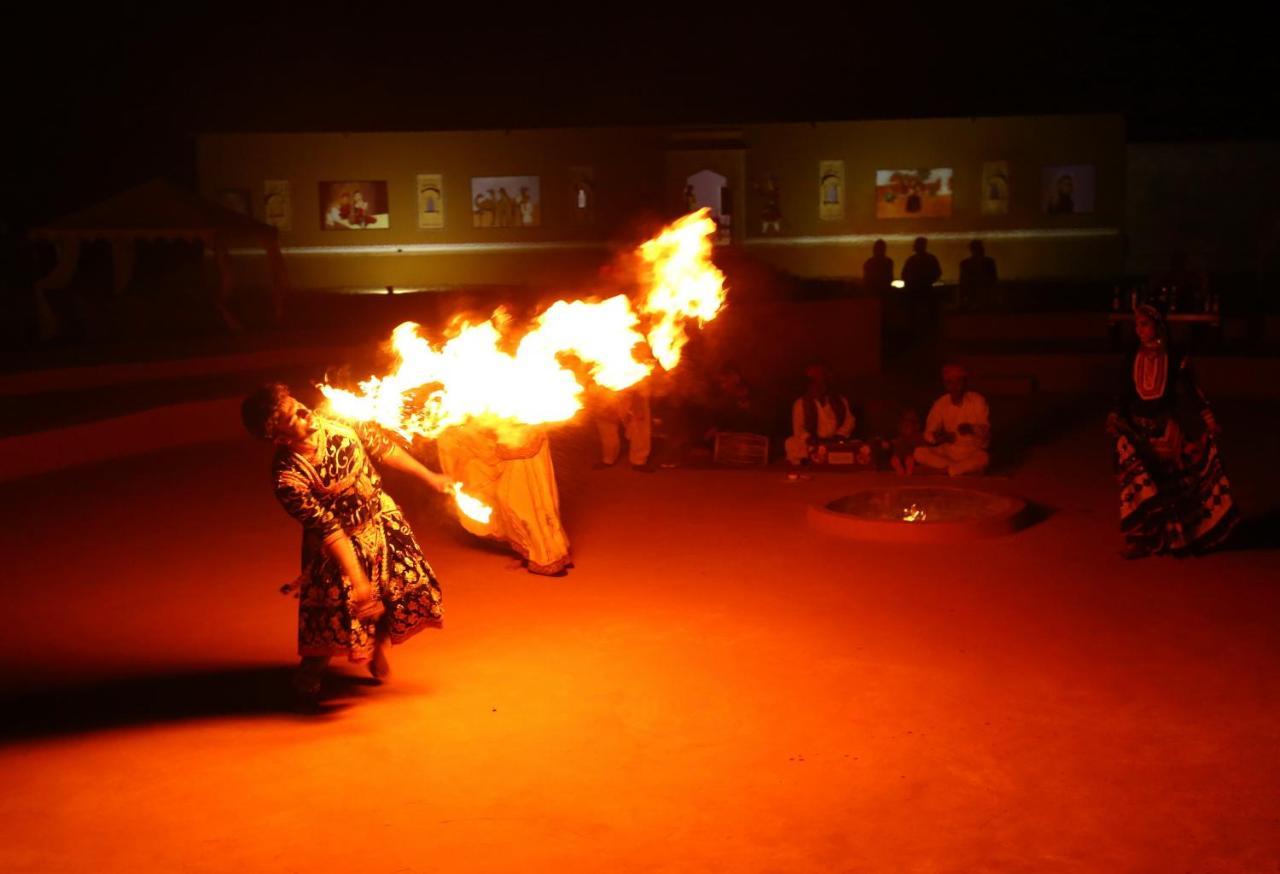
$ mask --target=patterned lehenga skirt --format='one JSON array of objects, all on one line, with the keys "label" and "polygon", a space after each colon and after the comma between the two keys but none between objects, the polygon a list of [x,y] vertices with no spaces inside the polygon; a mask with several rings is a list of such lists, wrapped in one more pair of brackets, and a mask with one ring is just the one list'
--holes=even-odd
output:
[{"label": "patterned lehenga skirt", "polygon": [[353,662],[371,658],[379,629],[385,630],[392,643],[400,643],[425,628],[441,626],[442,602],[440,586],[399,507],[384,493],[377,494],[354,519],[344,520],[344,527],[361,564],[385,606],[386,612],[379,620],[363,621],[350,616],[350,586],[336,561],[328,556],[315,536],[303,535],[303,573],[300,580],[298,638],[300,656],[346,656]]},{"label": "patterned lehenga skirt", "polygon": [[1121,527],[1127,541],[1154,554],[1169,553],[1177,555],[1194,554],[1210,550],[1226,540],[1239,518],[1213,435],[1206,432],[1194,439],[1182,439],[1167,418],[1149,419],[1135,417],[1128,420],[1115,438],[1116,468],[1121,491],[1120,498]]}]

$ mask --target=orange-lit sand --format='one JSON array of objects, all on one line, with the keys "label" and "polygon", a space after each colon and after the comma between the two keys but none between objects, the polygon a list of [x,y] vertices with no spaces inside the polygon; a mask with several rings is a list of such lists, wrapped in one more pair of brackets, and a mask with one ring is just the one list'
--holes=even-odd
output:
[{"label": "orange-lit sand", "polygon": [[[292,664],[293,603],[274,591],[296,573],[297,531],[267,491],[267,448],[244,440],[9,484],[4,505],[6,634],[1,637],[10,708],[0,754],[0,871],[684,872],[1273,871],[1280,856],[1280,565],[1273,551],[1234,551],[1199,560],[1125,563],[1116,557],[1114,493],[1098,421],[1038,451],[1009,485],[1057,511],[1016,537],[953,546],[909,547],[826,538],[805,526],[804,504],[847,492],[855,477],[827,476],[787,485],[777,473],[678,471],[643,477],[623,468],[593,473],[590,433],[556,435],[563,503],[578,567],[562,580],[518,572],[504,553],[478,548],[441,515],[445,499],[390,486],[403,499],[447,593],[446,626],[395,650],[392,684],[340,683],[333,713],[309,718],[284,712],[284,667]],[[1266,442],[1227,441],[1227,463],[1242,481]],[[1278,478],[1267,472],[1240,484],[1248,509]]]}]

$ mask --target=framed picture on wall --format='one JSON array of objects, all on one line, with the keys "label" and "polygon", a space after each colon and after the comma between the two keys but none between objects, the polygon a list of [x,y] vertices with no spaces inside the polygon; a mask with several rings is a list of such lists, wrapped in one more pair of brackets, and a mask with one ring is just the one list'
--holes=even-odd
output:
[{"label": "framed picture on wall", "polygon": [[570,205],[575,224],[586,225],[593,224],[595,220],[596,202],[596,193],[593,167],[578,166],[570,168]]},{"label": "framed picture on wall", "polygon": [[819,162],[819,183],[818,187],[819,199],[819,219],[825,221],[836,221],[844,219],[846,212],[846,191],[844,162],[840,160],[824,160]]},{"label": "framed picture on wall", "polygon": [[471,182],[474,227],[487,228],[520,227],[535,227],[541,225],[540,188],[540,176],[506,176],[502,177],[472,177]]},{"label": "framed picture on wall", "polygon": [[1044,167],[1042,174],[1042,198],[1045,205],[1045,212],[1049,214],[1080,214],[1093,212],[1095,204],[1095,171],[1093,165],[1058,165]]},{"label": "framed picture on wall", "polygon": [[444,197],[442,176],[438,174],[419,174],[416,178],[418,228],[423,229],[442,229],[444,225]]},{"label": "framed picture on wall", "polygon": [[883,219],[910,218],[934,218],[949,217],[952,212],[952,168],[930,168],[911,170],[876,170],[876,217]]},{"label": "framed picture on wall", "polygon": [[337,230],[359,230],[386,229],[390,227],[387,185],[386,181],[321,181],[319,185],[319,200],[321,229],[330,231]]},{"label": "framed picture on wall", "polygon": [[980,201],[980,211],[982,215],[1003,215],[1009,213],[1010,193],[1010,182],[1008,161],[985,161],[982,166]]},{"label": "framed picture on wall", "polygon": [[264,182],[263,197],[263,217],[265,222],[283,231],[290,231],[292,227],[292,209],[290,183],[286,180],[268,180]]}]

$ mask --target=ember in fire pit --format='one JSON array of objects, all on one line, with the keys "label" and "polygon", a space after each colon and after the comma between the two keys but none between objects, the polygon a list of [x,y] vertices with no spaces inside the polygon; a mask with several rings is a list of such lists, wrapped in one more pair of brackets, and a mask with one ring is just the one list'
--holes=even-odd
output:
[{"label": "ember in fire pit", "polygon": [[940,486],[886,486],[865,489],[821,505],[810,506],[808,513],[810,523],[819,530],[856,538],[908,542],[953,542],[1012,533],[1022,526],[1026,515],[1026,502],[1018,498],[979,490]]}]

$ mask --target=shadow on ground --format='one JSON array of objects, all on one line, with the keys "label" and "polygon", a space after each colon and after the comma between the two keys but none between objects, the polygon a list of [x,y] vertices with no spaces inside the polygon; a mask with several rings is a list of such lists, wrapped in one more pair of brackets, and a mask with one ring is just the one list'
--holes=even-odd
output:
[{"label": "shadow on ground", "polygon": [[300,707],[291,685],[293,666],[259,666],[201,671],[185,671],[153,675],[106,679],[63,688],[0,692],[0,708],[7,716],[0,725],[0,745],[25,739],[207,718],[287,715],[308,718],[331,716],[346,708],[349,699],[360,695],[376,682],[372,679],[328,673],[323,702],[317,707]]},{"label": "shadow on ground", "polygon": [[1044,503],[1028,500],[1025,509],[1019,517],[1017,530],[1021,531],[1042,524],[1059,512],[1059,508]]},{"label": "shadow on ground", "polygon": [[1245,514],[1224,548],[1228,550],[1271,550],[1280,549],[1280,507],[1272,507],[1267,510],[1256,514]]}]

